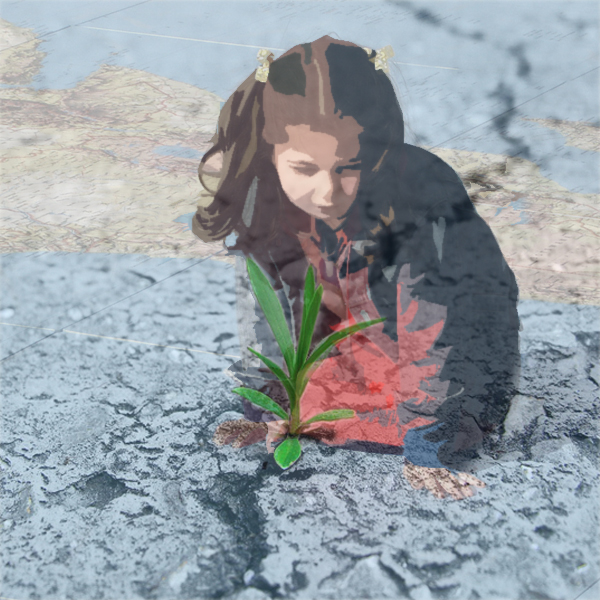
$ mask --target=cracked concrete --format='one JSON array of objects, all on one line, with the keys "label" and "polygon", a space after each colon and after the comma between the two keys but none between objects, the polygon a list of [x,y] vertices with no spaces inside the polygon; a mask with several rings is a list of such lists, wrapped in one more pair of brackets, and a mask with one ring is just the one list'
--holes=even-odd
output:
[{"label": "cracked concrete", "polygon": [[[573,600],[598,578],[598,307],[521,301],[523,370],[520,388],[501,436],[487,442],[473,468],[487,486],[465,501],[436,500],[425,491],[414,491],[402,475],[402,457],[338,450],[305,439],[302,460],[288,472],[280,472],[262,443],[239,450],[212,445],[212,434],[219,423],[242,416],[241,403],[223,369],[236,359],[166,346],[239,354],[233,299],[233,268],[218,261],[147,260],[134,268],[158,283],[144,292],[129,297],[139,284],[131,269],[143,257],[91,255],[2,256],[4,292],[0,309],[17,324],[71,329],[72,306],[88,306],[99,298],[110,307],[79,322],[76,329],[108,338],[59,332],[24,350],[28,339],[2,338],[2,356],[18,352],[2,363],[1,520],[2,596],[22,600],[94,599],[291,598],[401,598],[420,599],[540,598]],[[149,346],[109,338],[155,342],[163,345]],[[595,598],[593,587],[578,598]]]}]

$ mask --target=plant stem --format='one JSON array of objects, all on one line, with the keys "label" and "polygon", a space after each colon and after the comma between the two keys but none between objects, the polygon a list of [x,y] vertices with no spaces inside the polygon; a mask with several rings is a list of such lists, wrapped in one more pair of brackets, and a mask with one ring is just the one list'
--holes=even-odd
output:
[{"label": "plant stem", "polygon": [[305,385],[302,369],[296,374],[294,382],[295,395],[294,402],[290,402],[290,431],[291,435],[297,435],[297,431],[300,425],[300,401]]}]

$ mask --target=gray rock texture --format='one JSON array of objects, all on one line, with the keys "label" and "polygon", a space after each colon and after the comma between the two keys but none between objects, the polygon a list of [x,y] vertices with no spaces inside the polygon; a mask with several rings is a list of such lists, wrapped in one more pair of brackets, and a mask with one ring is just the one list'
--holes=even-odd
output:
[{"label": "gray rock texture", "polygon": [[262,443],[239,450],[211,443],[217,424],[241,416],[241,401],[223,370],[240,355],[236,328],[233,267],[215,260],[189,261],[114,255],[19,254],[2,256],[2,323],[1,507],[2,596],[19,600],[165,599],[226,598],[250,600],[269,598],[335,599],[342,598],[478,599],[482,598],[588,600],[598,597],[598,428],[598,382],[599,307],[521,301],[523,367],[520,388],[501,435],[487,441],[472,469],[487,485],[463,501],[436,500],[428,491],[414,491],[402,475],[403,457],[339,450],[306,439],[302,459],[287,472],[280,471]]}]

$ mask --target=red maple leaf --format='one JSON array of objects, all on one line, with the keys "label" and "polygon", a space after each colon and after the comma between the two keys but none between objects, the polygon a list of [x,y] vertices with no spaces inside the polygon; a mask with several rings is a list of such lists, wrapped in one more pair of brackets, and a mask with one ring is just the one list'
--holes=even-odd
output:
[{"label": "red maple leaf", "polygon": [[[388,445],[400,446],[408,429],[434,423],[432,418],[417,417],[409,422],[399,423],[397,408],[399,404],[410,400],[412,405],[431,401],[435,399],[420,387],[426,387],[427,379],[436,375],[440,368],[428,352],[444,327],[444,319],[427,328],[415,331],[407,331],[407,327],[413,320],[418,308],[418,302],[414,299],[403,313],[400,300],[401,283],[397,292],[397,323],[398,343],[391,356],[381,348],[390,348],[391,339],[383,333],[383,323],[372,326],[344,340],[336,345],[341,354],[326,359],[320,364],[310,380],[301,399],[301,419],[306,420],[324,411],[340,408],[354,409],[357,417],[322,424],[325,442],[331,445],[341,445],[348,441],[370,441]],[[348,318],[333,329],[339,330],[357,323],[348,309]]]}]

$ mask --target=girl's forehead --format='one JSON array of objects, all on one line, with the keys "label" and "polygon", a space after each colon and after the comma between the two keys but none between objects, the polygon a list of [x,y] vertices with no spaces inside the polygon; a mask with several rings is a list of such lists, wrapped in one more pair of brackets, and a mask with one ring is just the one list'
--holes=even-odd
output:
[{"label": "girl's forehead", "polygon": [[347,115],[342,117],[339,112],[336,114],[332,111],[321,115],[308,112],[302,113],[290,111],[274,111],[270,114],[265,114],[266,129],[265,136],[268,142],[283,144],[287,143],[296,144],[301,144],[315,139],[319,136],[310,134],[325,134],[345,144],[354,142],[358,143],[359,136],[364,130],[354,117]]},{"label": "girl's forehead", "polygon": [[287,142],[276,145],[276,152],[285,156],[290,160],[300,160],[304,157],[326,162],[331,160],[337,163],[335,159],[350,160],[356,157],[360,149],[357,127],[348,127],[344,135],[333,135],[329,132],[315,131],[308,126],[302,125],[290,125],[286,126]]},{"label": "girl's forehead", "polygon": [[329,122],[315,123],[291,123],[284,126],[285,131],[289,138],[292,136],[298,140],[313,133],[315,138],[318,135],[326,135],[334,138],[343,139],[352,139],[357,138],[364,129],[351,117],[347,117],[342,120],[338,119]]},{"label": "girl's forehead", "polygon": [[329,145],[336,143],[342,143],[345,145],[356,143],[358,146],[358,137],[362,130],[353,118],[351,122],[349,119],[345,127],[335,129],[326,127],[322,128],[312,126],[309,124],[288,125],[284,127],[288,138],[287,145],[292,146],[301,146],[312,145],[321,143]]}]

